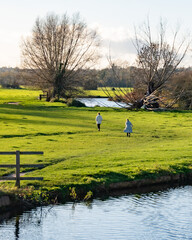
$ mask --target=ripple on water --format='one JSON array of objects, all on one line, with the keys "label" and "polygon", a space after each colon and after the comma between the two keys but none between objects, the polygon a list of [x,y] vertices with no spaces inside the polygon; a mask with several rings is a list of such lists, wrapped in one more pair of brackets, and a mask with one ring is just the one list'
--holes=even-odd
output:
[{"label": "ripple on water", "polygon": [[37,209],[27,212],[16,218],[13,218],[0,224],[0,239],[34,240],[61,240],[65,239],[70,240],[74,239],[83,240],[89,239],[96,240],[104,239],[117,240],[133,239],[137,240],[174,239],[192,239],[192,186],[186,186],[161,192],[136,195],[130,195],[118,197],[112,197],[104,201],[100,200],[94,200],[91,204],[79,203],[74,204],[72,203],[50,207],[37,208]]}]

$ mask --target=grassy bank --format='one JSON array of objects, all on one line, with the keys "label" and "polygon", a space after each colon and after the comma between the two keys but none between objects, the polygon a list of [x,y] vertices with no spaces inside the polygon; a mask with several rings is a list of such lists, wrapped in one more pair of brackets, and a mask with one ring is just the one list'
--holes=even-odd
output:
[{"label": "grassy bank", "polygon": [[[154,112],[117,110],[106,108],[83,108],[67,107],[61,103],[49,103],[37,100],[39,92],[26,90],[6,90],[0,89],[0,123],[1,127],[0,138],[0,151],[44,151],[44,156],[22,156],[21,163],[44,163],[47,167],[26,173],[26,176],[40,176],[44,177],[44,181],[21,181],[22,188],[29,189],[30,194],[37,188],[37,197],[40,189],[55,191],[62,189],[65,194],[73,194],[69,187],[84,188],[88,191],[100,185],[146,178],[152,178],[168,174],[173,174],[186,172],[190,170],[192,166],[192,111],[170,112]],[[132,137],[128,139],[123,131],[126,118],[129,118],[134,127]],[[99,110],[104,118],[101,128],[101,132],[96,131],[95,116]],[[8,191],[12,188],[15,191],[13,182],[0,182],[0,190]],[[0,160],[0,164],[13,163],[15,162],[14,156],[1,156]],[[14,172],[14,169],[0,169],[0,176],[6,175]],[[9,102],[19,102],[19,105],[11,104],[6,104]],[[26,169],[21,169],[21,171],[26,171]]]}]

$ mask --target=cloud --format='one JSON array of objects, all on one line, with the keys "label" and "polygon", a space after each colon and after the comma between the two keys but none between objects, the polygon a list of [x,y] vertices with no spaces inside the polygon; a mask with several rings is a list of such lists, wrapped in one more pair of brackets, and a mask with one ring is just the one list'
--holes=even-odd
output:
[{"label": "cloud", "polygon": [[126,61],[131,65],[133,65],[135,63],[136,55],[136,50],[133,44],[133,40],[127,38],[127,39],[116,41],[117,40],[107,39],[103,40],[101,46],[101,50],[102,58],[106,59],[109,57],[113,60],[111,61],[121,60]]},{"label": "cloud", "polygon": [[106,66],[108,63],[107,59],[109,56],[114,60],[125,60],[132,64],[135,62],[136,54],[136,50],[133,43],[134,41],[134,37],[130,30],[125,27],[106,27],[102,26],[97,23],[93,23],[90,27],[97,30],[98,34],[100,35],[101,41],[101,48],[100,52],[102,56],[101,63]]},{"label": "cloud", "polygon": [[128,54],[128,53],[132,54],[136,54],[136,51],[133,43],[133,39],[127,38],[128,39],[121,40],[115,41],[117,40],[107,39],[102,41],[103,48],[104,47],[110,49],[110,51],[115,53],[119,55],[124,54]]}]

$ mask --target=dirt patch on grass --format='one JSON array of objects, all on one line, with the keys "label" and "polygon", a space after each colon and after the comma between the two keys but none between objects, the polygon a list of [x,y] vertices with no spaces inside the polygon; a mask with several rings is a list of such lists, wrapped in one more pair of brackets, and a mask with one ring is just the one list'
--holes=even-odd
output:
[{"label": "dirt patch on grass", "polygon": [[18,105],[21,103],[19,102],[6,102],[3,104],[7,104]]}]

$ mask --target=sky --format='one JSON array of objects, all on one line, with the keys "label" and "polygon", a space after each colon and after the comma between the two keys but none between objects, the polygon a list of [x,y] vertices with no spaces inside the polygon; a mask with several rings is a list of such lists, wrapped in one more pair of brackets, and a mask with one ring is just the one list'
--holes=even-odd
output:
[{"label": "sky", "polygon": [[[0,67],[20,67],[21,61],[20,55],[22,38],[30,35],[36,19],[38,17],[43,18],[50,13],[61,15],[67,13],[70,17],[75,13],[80,13],[81,18],[85,21],[90,28],[96,28],[100,35],[102,42],[101,50],[102,54],[101,66],[107,65],[107,55],[111,55],[113,59],[120,59],[128,61],[130,65],[134,64],[135,58],[135,50],[132,41],[134,34],[134,27],[141,26],[148,18],[154,30],[156,29],[161,18],[170,26],[170,30],[174,31],[179,24],[183,35],[185,34],[192,33],[192,1],[190,0],[0,0]],[[192,53],[189,53],[184,63],[185,67],[192,66]]]}]

